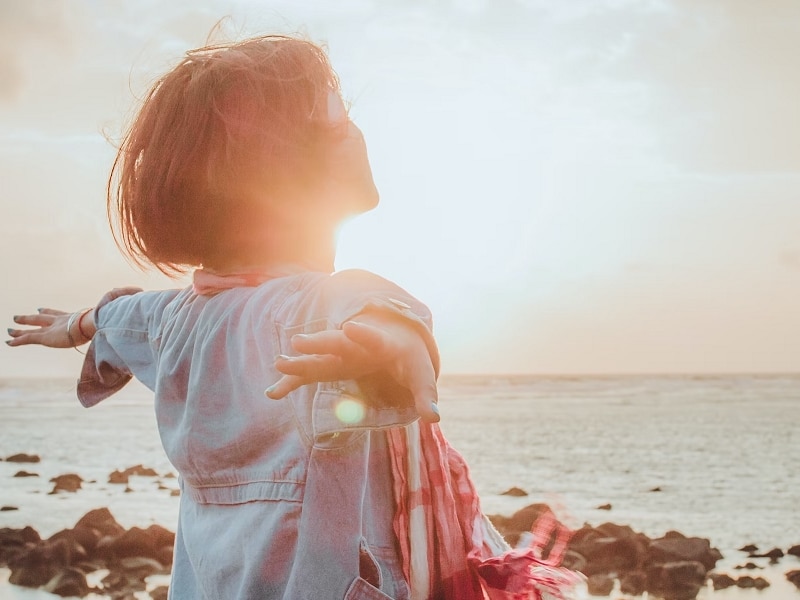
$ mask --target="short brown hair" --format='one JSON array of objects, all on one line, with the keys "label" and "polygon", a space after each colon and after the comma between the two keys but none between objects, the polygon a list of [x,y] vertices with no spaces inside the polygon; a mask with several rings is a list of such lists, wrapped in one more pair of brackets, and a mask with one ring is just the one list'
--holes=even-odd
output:
[{"label": "short brown hair", "polygon": [[339,83],[323,49],[308,41],[286,36],[264,36],[235,43],[207,46],[187,53],[181,63],[153,84],[120,146],[108,181],[107,210],[116,242],[124,254],[140,267],[150,264],[169,275],[184,272],[189,267],[207,264],[228,252],[238,252],[237,239],[248,239],[248,235],[237,235],[241,228],[258,227],[258,219],[247,219],[253,208],[231,191],[237,181],[256,173],[267,188],[264,193],[278,193],[289,181],[313,179],[320,143],[332,138],[334,130],[327,118],[327,102],[330,91],[339,92]]}]

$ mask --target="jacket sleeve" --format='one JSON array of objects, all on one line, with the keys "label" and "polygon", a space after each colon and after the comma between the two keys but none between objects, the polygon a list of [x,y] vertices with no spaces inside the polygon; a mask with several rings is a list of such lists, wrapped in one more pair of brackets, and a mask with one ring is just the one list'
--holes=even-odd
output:
[{"label": "jacket sleeve", "polygon": [[153,292],[140,292],[132,294],[128,291],[113,290],[104,295],[94,310],[94,318],[97,329],[86,355],[77,388],[77,394],[80,401],[86,407],[93,406],[121,389],[134,376],[152,390],[155,384],[156,364],[163,310],[166,306],[180,292],[176,290]]},{"label": "jacket sleeve", "polygon": [[[314,405],[314,431],[317,441],[331,434],[357,430],[404,426],[418,419],[411,392],[383,373],[377,373],[355,380],[343,380],[318,384]],[[394,283],[367,271],[349,270],[335,273],[322,288],[318,299],[325,308],[313,312],[327,315],[326,324],[329,329],[339,329],[346,321],[356,318],[362,313],[374,312],[390,315],[401,320],[418,332],[426,344],[436,376],[439,372],[439,351],[433,335],[431,313],[425,305]],[[360,418],[351,420],[341,413],[349,406],[347,400],[358,405]],[[347,443],[345,438],[338,441],[342,444]]]},{"label": "jacket sleeve", "polygon": [[332,308],[330,319],[333,327],[340,328],[343,323],[356,317],[360,314],[373,311],[398,317],[409,326],[415,329],[425,342],[437,376],[440,369],[440,358],[433,332],[432,316],[427,306],[396,284],[370,272],[358,270],[345,270],[333,275],[327,293],[333,295],[336,299],[327,299]]}]

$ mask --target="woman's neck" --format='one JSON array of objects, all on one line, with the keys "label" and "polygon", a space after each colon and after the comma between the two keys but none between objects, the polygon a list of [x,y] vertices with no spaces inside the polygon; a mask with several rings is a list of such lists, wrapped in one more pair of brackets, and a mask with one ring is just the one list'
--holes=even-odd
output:
[{"label": "woman's neck", "polygon": [[279,231],[273,231],[265,235],[260,248],[234,256],[223,256],[203,266],[209,270],[219,274],[226,273],[260,272],[289,270],[294,271],[304,271],[333,272],[336,252],[335,233],[319,231],[315,234],[307,228],[300,231],[284,228]]}]

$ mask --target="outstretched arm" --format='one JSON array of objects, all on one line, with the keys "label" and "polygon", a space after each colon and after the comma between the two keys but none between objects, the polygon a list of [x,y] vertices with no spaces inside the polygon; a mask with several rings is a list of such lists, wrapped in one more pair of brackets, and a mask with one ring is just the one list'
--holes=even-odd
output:
[{"label": "outstretched arm", "polygon": [[18,346],[36,344],[56,348],[67,348],[80,346],[90,341],[96,330],[93,315],[93,309],[89,308],[73,313],[69,313],[55,309],[41,308],[36,314],[26,315],[18,315],[13,318],[16,324],[36,327],[32,329],[7,329],[11,339],[5,342],[10,346]]},{"label": "outstretched arm", "polygon": [[[6,331],[11,338],[5,342],[10,346],[18,346],[36,344],[56,348],[68,348],[80,346],[90,341],[96,332],[96,325],[94,319],[94,307],[71,313],[65,312],[60,310],[47,308],[38,309],[37,314],[17,315],[13,317],[14,322],[19,325],[31,326],[35,328],[19,329],[10,328]],[[140,292],[142,288],[134,287],[126,287],[113,289],[107,296],[114,298]]]},{"label": "outstretched arm", "polygon": [[344,323],[341,330],[330,330],[308,335],[297,335],[292,338],[292,347],[301,355],[292,357],[278,356],[274,365],[284,376],[265,392],[271,399],[280,399],[304,384],[343,379],[358,379],[382,372],[411,393],[418,415],[427,422],[439,422],[436,374],[431,354],[420,332],[403,319],[378,312],[361,313],[354,319]]}]

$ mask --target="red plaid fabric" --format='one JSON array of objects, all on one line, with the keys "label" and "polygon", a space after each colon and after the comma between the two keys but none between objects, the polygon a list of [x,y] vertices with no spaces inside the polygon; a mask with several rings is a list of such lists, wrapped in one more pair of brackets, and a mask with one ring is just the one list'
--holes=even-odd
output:
[{"label": "red plaid fabric", "polygon": [[[449,445],[438,426],[417,422],[406,428],[389,430],[395,496],[397,507],[394,526],[399,542],[405,576],[410,585],[412,600],[568,600],[583,576],[559,566],[571,532],[562,526],[550,512],[535,523],[531,544],[527,547],[511,550],[481,511],[479,501],[464,458]],[[546,561],[541,558],[541,552],[555,532],[556,539]]]}]

